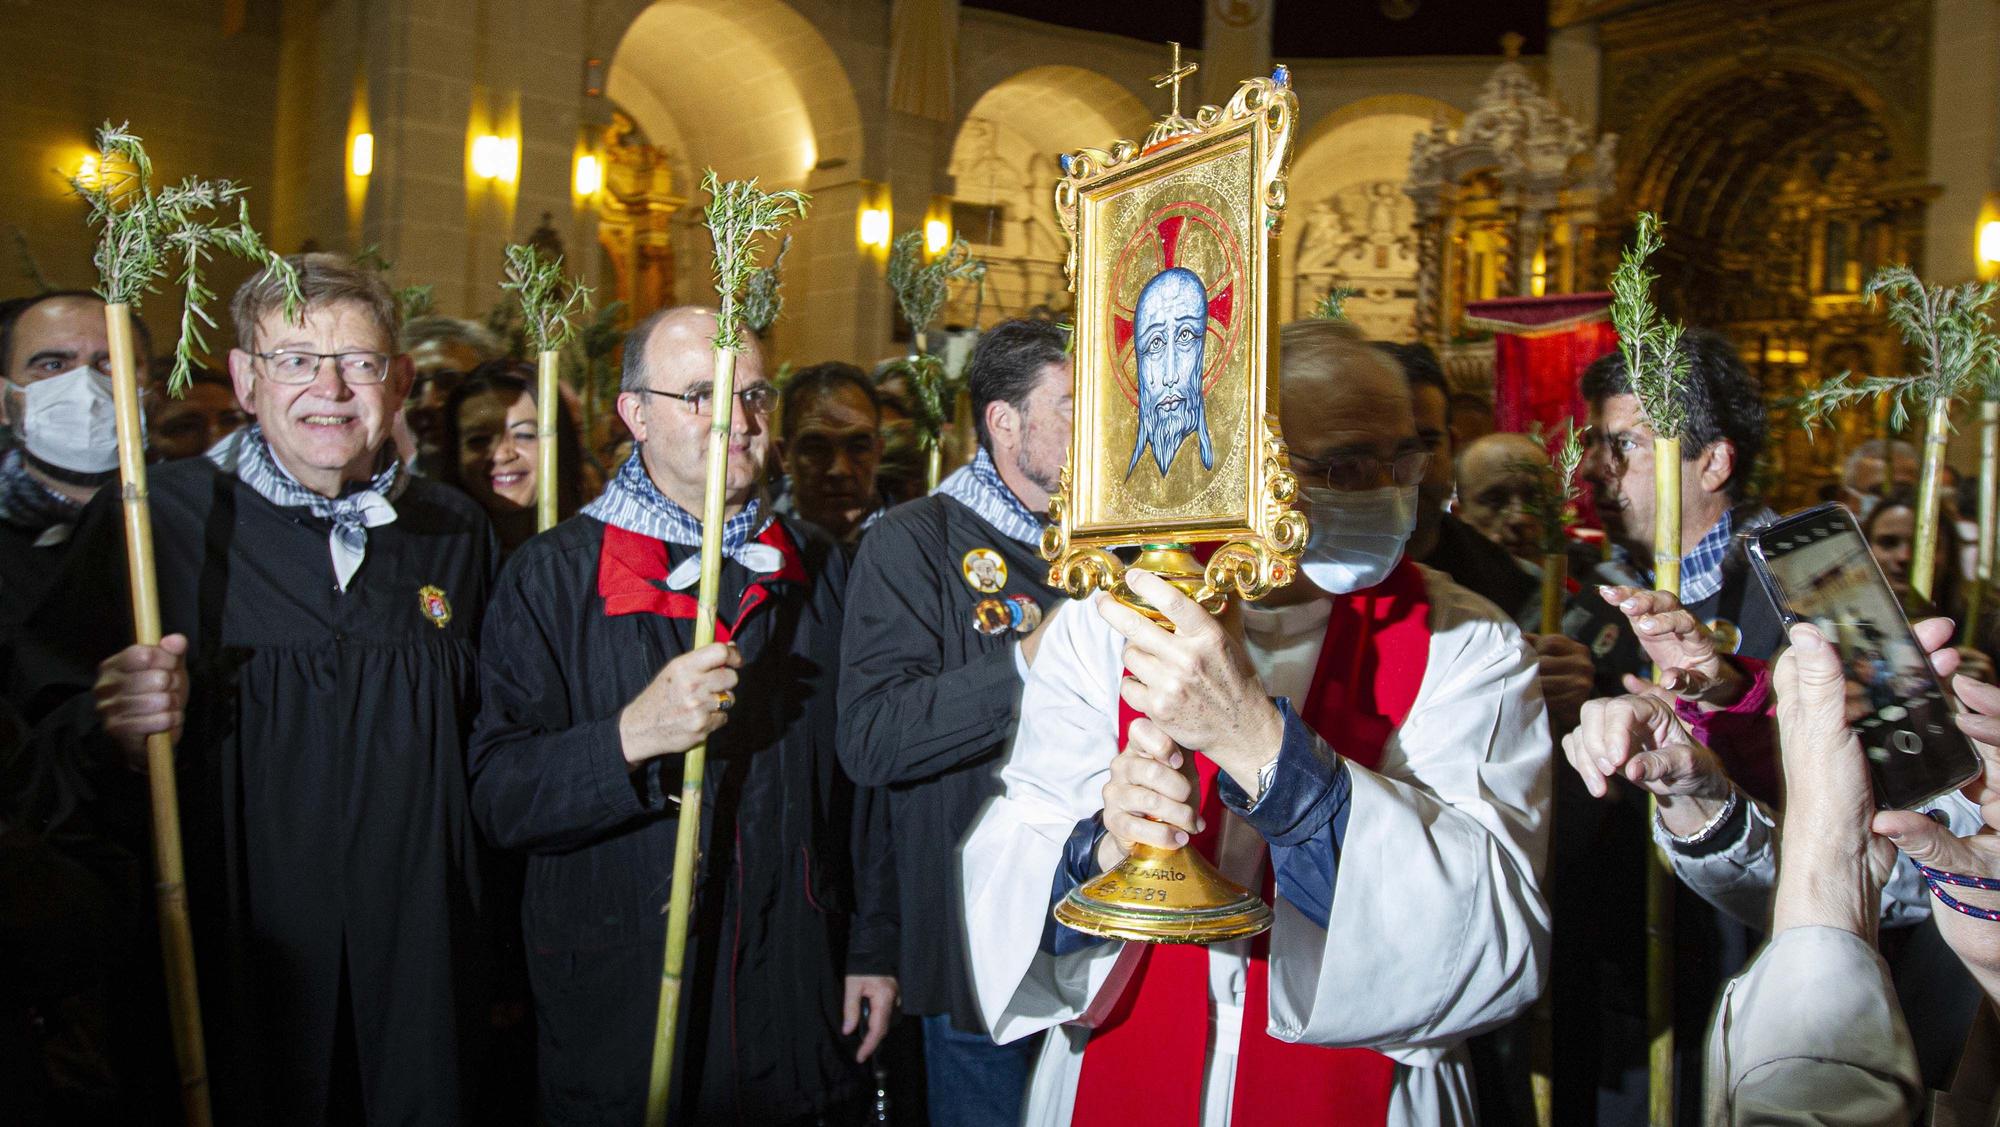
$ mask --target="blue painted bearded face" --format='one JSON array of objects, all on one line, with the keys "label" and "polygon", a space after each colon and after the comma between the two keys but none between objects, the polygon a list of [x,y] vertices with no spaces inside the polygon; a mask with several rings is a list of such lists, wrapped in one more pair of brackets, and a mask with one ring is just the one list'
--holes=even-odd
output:
[{"label": "blue painted bearded face", "polygon": [[1137,301],[1133,325],[1137,372],[1137,434],[1127,474],[1128,479],[1149,444],[1160,473],[1164,476],[1190,433],[1196,436],[1204,469],[1213,469],[1213,449],[1206,424],[1202,385],[1208,313],[1207,293],[1198,274],[1177,266],[1160,272],[1147,283]]}]

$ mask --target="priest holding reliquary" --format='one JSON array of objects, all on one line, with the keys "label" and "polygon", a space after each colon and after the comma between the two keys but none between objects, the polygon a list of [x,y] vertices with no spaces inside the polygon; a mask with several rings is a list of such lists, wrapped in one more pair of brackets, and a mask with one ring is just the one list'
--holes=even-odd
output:
[{"label": "priest holding reliquary", "polygon": [[1052,617],[1028,675],[1001,796],[986,809],[961,851],[971,962],[982,1015],[1002,1043],[1052,1028],[1032,1076],[1029,1124],[1432,1123],[1475,1119],[1465,1039],[1517,1016],[1540,994],[1549,945],[1548,913],[1539,884],[1548,834],[1549,740],[1532,657],[1510,621],[1444,576],[1402,559],[1426,465],[1404,380],[1343,321],[1271,325],[1268,289],[1297,103],[1283,71],[1243,83],[1229,105],[1163,119],[1146,141],[1067,155],[1057,194],[1077,297],[1075,424],[1063,487],[1042,544],[1055,580],[1077,598]]}]

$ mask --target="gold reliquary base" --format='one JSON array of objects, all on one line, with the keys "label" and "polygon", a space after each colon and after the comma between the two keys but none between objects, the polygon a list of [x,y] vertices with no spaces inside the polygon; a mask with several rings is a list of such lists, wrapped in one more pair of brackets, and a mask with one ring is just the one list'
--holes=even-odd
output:
[{"label": "gold reliquary base", "polygon": [[1158,943],[1210,944],[1258,935],[1271,927],[1272,911],[1259,897],[1229,881],[1192,847],[1165,850],[1141,844],[1118,867],[1072,891],[1054,910],[1056,920],[1069,928],[1098,937]]}]

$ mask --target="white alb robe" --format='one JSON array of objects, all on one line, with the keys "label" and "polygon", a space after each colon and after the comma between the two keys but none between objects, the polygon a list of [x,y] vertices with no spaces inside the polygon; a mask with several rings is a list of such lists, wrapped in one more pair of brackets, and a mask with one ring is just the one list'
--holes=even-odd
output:
[{"label": "white alb robe", "polygon": [[[1550,920],[1539,882],[1547,845],[1552,752],[1534,664],[1516,629],[1488,603],[1426,568],[1432,635],[1428,665],[1408,720],[1389,738],[1376,771],[1350,764],[1351,798],[1327,930],[1322,930],[1281,897],[1276,905],[1269,974],[1269,1033],[1282,1040],[1380,1050],[1398,1063],[1388,1122],[1411,1125],[1472,1120],[1473,1096],[1462,1040],[1506,1021],[1533,1003],[1546,975]],[[1116,737],[1123,640],[1092,606],[1068,605],[1047,627],[1024,691],[1019,726],[1003,775],[1006,791],[983,811],[961,853],[972,967],[982,1015],[1002,1043],[1054,1027],[1034,1070],[1025,1122],[1050,1127],[1069,1123],[1086,1041],[1127,984],[1140,947],[1111,940],[1057,959],[1040,949],[1055,871],[1075,824],[1100,810]],[[1327,604],[1253,612],[1245,630],[1267,690],[1302,702],[1321,649]],[[1208,1127],[1226,1123],[1249,945],[1241,941],[1211,948],[1210,1046],[1202,1122]],[[1219,854],[1225,875],[1256,888],[1267,853],[1254,827],[1227,812]]]}]

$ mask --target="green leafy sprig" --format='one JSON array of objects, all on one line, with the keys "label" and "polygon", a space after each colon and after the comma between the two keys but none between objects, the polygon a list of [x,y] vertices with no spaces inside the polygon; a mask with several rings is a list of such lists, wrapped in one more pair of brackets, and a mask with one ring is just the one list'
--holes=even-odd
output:
[{"label": "green leafy sprig", "polygon": [[949,299],[950,287],[954,282],[977,281],[986,277],[986,262],[973,256],[969,245],[962,235],[956,236],[945,252],[928,262],[923,261],[924,238],[921,232],[912,230],[896,237],[892,244],[888,261],[887,276],[900,308],[914,335],[921,341]]},{"label": "green leafy sprig", "polygon": [[1363,293],[1360,289],[1336,285],[1331,287],[1312,310],[1313,319],[1330,320],[1346,320],[1345,305],[1348,300]]},{"label": "green leafy sprig", "polygon": [[506,249],[506,280],[501,283],[501,289],[514,293],[519,301],[527,341],[536,353],[562,350],[589,315],[591,289],[563,274],[561,258],[549,259],[535,248],[524,244],[511,244]]},{"label": "green leafy sprig", "polygon": [[[195,353],[208,350],[200,328],[217,326],[206,306],[217,296],[202,282],[202,268],[217,249],[261,266],[283,287],[285,316],[296,320],[304,302],[296,269],[267,246],[250,223],[244,188],[232,181],[185,179],[178,185],[156,189],[152,183],[153,167],[140,139],[123,125],[104,124],[96,135],[101,157],[94,182],[71,176],[71,188],[89,205],[89,222],[101,231],[93,257],[99,281],[98,292],[107,303],[138,307],[146,293],[159,293],[159,283],[178,259],[175,281],[182,288],[184,305],[168,389],[177,396],[186,390]],[[236,204],[235,222],[223,222],[208,216]]]},{"label": "green leafy sprig", "polygon": [[1620,264],[1611,277],[1611,316],[1632,387],[1648,425],[1660,438],[1678,438],[1687,422],[1680,392],[1691,362],[1680,346],[1683,327],[1660,316],[1650,293],[1658,274],[1645,264],[1662,245],[1659,222],[1652,213],[1639,213],[1633,245],[1622,252]]},{"label": "green leafy sprig", "polygon": [[754,272],[758,237],[780,230],[790,220],[803,217],[811,197],[794,190],[767,192],[759,188],[756,179],[722,182],[712,168],[705,171],[702,188],[712,197],[703,214],[715,248],[714,280],[720,303],[714,348],[739,353],[743,348],[743,296]]},{"label": "green leafy sprig", "polygon": [[1525,435],[1549,452],[1549,461],[1524,458],[1509,462],[1507,467],[1510,472],[1528,477],[1534,485],[1524,502],[1524,508],[1539,521],[1542,538],[1542,550],[1545,555],[1563,554],[1567,547],[1566,529],[1578,522],[1573,505],[1578,496],[1577,475],[1585,450],[1582,433],[1572,419],[1566,419],[1553,445],[1536,422]]},{"label": "green leafy sprig", "polygon": [[1906,266],[1896,265],[1880,269],[1863,287],[1864,300],[1883,303],[1887,316],[1920,359],[1921,370],[1903,375],[1858,377],[1847,371],[1798,397],[1799,417],[1808,434],[1843,406],[1855,400],[1880,396],[1889,403],[1892,426],[1900,431],[1908,422],[1913,402],[1920,406],[1942,399],[1955,399],[1978,386],[1992,396],[2000,386],[2000,337],[1996,337],[1989,307],[2000,292],[2000,280],[1954,286],[1926,285]]},{"label": "green leafy sprig", "polygon": [[783,302],[781,270],[783,261],[792,244],[791,234],[786,234],[780,241],[777,251],[770,265],[754,270],[744,288],[743,299],[744,321],[748,328],[760,336],[766,334],[782,312]]},{"label": "green leafy sprig", "polygon": [[[434,286],[430,284],[413,284],[393,289],[392,294],[399,312],[399,319],[404,322],[420,317],[432,315],[435,311],[434,298]],[[378,244],[369,244],[353,255],[353,262],[358,266],[372,270],[386,278],[394,270],[394,263],[382,253]]]}]

